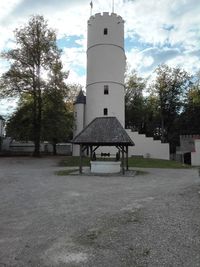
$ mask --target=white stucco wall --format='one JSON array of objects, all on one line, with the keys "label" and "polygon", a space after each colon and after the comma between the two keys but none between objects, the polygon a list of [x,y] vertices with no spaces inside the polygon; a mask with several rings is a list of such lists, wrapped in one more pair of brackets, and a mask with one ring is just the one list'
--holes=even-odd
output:
[{"label": "white stucco wall", "polygon": [[191,165],[194,166],[200,166],[200,139],[196,139],[198,140],[194,140],[195,150],[195,152],[191,152]]},{"label": "white stucco wall", "polygon": [[112,84],[107,82],[106,84],[109,86],[109,95],[104,95],[104,88],[103,83],[99,83],[94,85],[89,86],[87,89],[87,94],[86,121],[86,125],[90,123],[94,118],[99,117],[103,117],[104,115],[104,108],[107,108],[108,112],[107,116],[112,116],[117,117],[122,126],[124,126],[124,120],[125,116],[124,111],[125,107],[124,102],[124,87],[116,84]]},{"label": "white stucco wall", "polygon": [[[114,14],[110,14],[104,11],[103,15],[97,14],[91,17],[88,22],[88,34],[87,57],[87,75],[86,94],[87,98],[86,113],[86,125],[90,123],[95,118],[104,116],[104,108],[108,108],[108,112],[107,116],[113,116],[117,117],[121,124],[124,126],[125,115],[124,106],[124,83],[125,61],[126,63],[124,48],[124,22],[121,17]],[[104,85],[108,85],[109,89],[109,94],[104,94]],[[105,28],[109,31],[105,36],[104,32]]]},{"label": "white stucco wall", "polygon": [[162,159],[169,160],[170,158],[169,148],[169,144],[167,143],[161,143],[161,141],[159,140],[155,140],[151,137],[147,137],[143,134],[139,134],[138,132],[133,132],[130,130],[125,129],[135,144],[135,146],[131,147],[129,147],[129,156],[134,155],[142,156],[152,158]]},{"label": "white stucco wall", "polygon": [[74,105],[74,131],[73,133],[74,137],[82,131],[84,127],[85,121],[85,104],[81,103],[78,103]]}]

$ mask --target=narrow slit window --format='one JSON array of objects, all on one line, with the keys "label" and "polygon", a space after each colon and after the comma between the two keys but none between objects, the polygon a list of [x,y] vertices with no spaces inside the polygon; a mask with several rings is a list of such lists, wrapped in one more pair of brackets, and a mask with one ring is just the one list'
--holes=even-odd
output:
[{"label": "narrow slit window", "polygon": [[107,95],[109,94],[109,89],[108,85],[104,85],[104,94]]},{"label": "narrow slit window", "polygon": [[108,109],[106,108],[104,108],[103,113],[104,111],[104,116],[108,115]]},{"label": "narrow slit window", "polygon": [[108,28],[104,28],[104,35],[107,35],[108,33]]}]

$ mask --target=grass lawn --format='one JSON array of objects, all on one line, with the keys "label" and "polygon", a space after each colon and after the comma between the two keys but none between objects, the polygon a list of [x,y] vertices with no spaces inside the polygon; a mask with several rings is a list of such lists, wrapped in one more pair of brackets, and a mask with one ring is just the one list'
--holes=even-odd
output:
[{"label": "grass lawn", "polygon": [[[186,165],[179,162],[167,160],[155,159],[148,159],[136,156],[134,157],[129,158],[129,167],[133,167],[152,168],[188,168],[192,167],[190,165]],[[62,160],[59,165],[62,166],[79,166],[79,157],[71,157],[69,156],[65,158],[67,159]],[[82,165],[85,166],[89,166],[90,159],[86,157],[83,157],[82,161]]]}]

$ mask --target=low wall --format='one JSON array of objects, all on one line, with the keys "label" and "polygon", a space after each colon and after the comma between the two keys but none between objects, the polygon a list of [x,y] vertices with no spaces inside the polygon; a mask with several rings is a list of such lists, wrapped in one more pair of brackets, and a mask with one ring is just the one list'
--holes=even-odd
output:
[{"label": "low wall", "polygon": [[[8,152],[11,154],[18,154],[16,155],[25,154],[32,154],[34,151],[35,147],[34,143],[30,141],[26,142],[22,142],[12,141],[11,138],[7,138],[3,140],[2,149],[3,152]],[[71,143],[58,143],[56,146],[58,156],[59,155],[71,155],[72,153],[72,147]],[[47,142],[44,142],[40,144],[40,152],[44,153],[49,154],[53,153],[53,145]]]},{"label": "low wall", "polygon": [[198,140],[194,140],[195,152],[191,152],[191,165],[194,166],[200,166],[200,139],[196,139]]}]

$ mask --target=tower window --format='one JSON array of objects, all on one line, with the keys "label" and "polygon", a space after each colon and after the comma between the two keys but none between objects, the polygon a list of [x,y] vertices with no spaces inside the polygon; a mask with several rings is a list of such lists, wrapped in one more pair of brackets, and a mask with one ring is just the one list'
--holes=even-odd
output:
[{"label": "tower window", "polygon": [[109,94],[109,86],[108,85],[104,85],[104,94],[107,95]]},{"label": "tower window", "polygon": [[108,33],[108,29],[106,28],[104,28],[104,35],[107,35]]},{"label": "tower window", "polygon": [[108,109],[106,108],[105,107],[103,111],[105,116],[108,115]]}]

